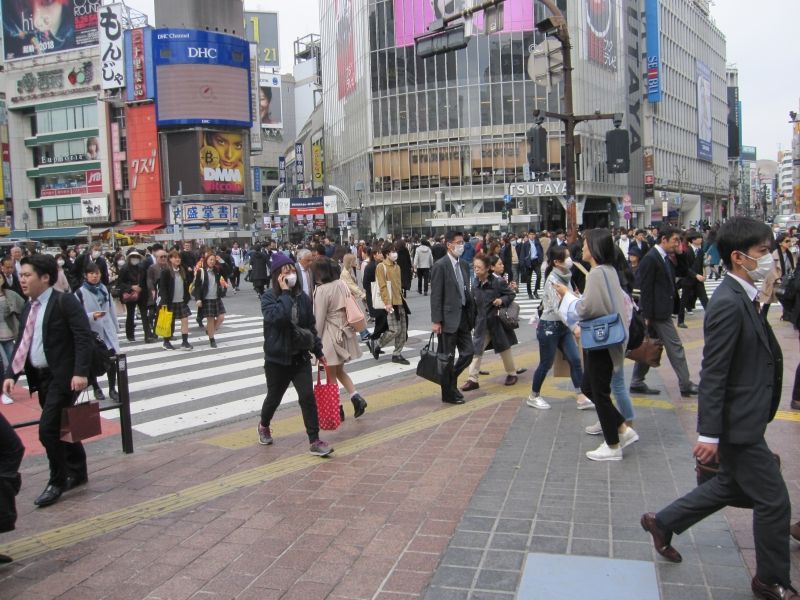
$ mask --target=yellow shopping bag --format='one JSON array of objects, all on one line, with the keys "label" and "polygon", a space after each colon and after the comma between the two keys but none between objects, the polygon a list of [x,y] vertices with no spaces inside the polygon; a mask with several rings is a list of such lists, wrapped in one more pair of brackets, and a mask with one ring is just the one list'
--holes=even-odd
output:
[{"label": "yellow shopping bag", "polygon": [[173,312],[169,310],[167,306],[165,305],[159,309],[154,333],[158,337],[162,337],[166,338],[172,335]]}]

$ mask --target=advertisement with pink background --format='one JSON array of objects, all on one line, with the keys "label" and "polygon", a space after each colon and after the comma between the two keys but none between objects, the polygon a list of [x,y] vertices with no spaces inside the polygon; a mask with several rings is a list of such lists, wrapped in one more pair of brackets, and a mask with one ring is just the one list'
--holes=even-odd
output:
[{"label": "advertisement with pink background", "polygon": [[[428,25],[437,18],[462,11],[465,5],[465,0],[394,0],[395,34],[396,46],[401,47],[413,45],[414,38],[427,32]],[[533,4],[532,0],[506,0],[503,7],[504,13],[504,32],[529,31],[534,30]],[[482,13],[478,13],[473,18],[474,34],[483,33],[484,18]]]}]

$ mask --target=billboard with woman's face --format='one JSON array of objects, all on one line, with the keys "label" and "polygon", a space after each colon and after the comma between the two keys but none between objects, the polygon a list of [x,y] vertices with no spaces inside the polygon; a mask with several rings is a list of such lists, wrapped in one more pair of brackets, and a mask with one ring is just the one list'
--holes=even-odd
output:
[{"label": "billboard with woman's face", "polygon": [[279,75],[268,75],[262,74],[260,79],[259,92],[259,109],[262,128],[267,129],[278,129],[282,128],[281,81]]},{"label": "billboard with woman's face", "polygon": [[7,61],[93,46],[98,44],[99,38],[97,14],[101,5],[101,0],[2,0],[2,9],[4,48],[4,56]]},{"label": "billboard with woman's face", "polygon": [[210,194],[243,195],[245,182],[244,174],[245,170],[244,135],[239,132],[215,131],[201,131],[202,143],[200,150],[200,178],[202,192]]}]

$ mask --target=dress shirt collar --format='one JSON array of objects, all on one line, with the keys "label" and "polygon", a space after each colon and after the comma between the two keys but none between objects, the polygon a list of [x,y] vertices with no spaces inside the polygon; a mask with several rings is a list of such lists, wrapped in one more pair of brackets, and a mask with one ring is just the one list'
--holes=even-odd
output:
[{"label": "dress shirt collar", "polygon": [[755,300],[758,293],[758,290],[750,283],[746,281],[740,277],[734,274],[729,271],[727,275],[737,281],[741,286],[744,290],[748,297],[751,301]]},{"label": "dress shirt collar", "polygon": [[451,263],[454,268],[454,269],[459,267],[458,266],[459,258],[454,257],[448,250],[447,254],[448,258],[449,258]]},{"label": "dress shirt collar", "polygon": [[46,306],[49,300],[52,295],[53,289],[52,287],[49,287],[43,292],[34,300],[37,300],[42,308]]},{"label": "dress shirt collar", "polygon": [[664,261],[668,260],[668,256],[667,253],[660,244],[656,244],[655,247],[661,256]]}]

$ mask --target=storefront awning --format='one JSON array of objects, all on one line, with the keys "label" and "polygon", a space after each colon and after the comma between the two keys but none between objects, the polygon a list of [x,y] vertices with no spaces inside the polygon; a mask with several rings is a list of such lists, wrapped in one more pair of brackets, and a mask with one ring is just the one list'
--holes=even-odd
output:
[{"label": "storefront awning", "polygon": [[14,239],[49,240],[60,240],[78,237],[82,238],[87,237],[88,227],[66,227],[64,228],[52,228],[24,230],[15,230],[11,231],[8,237]]},{"label": "storefront awning", "polygon": [[165,226],[162,222],[157,224],[138,224],[134,226],[128,228],[124,230],[124,234],[150,233]]}]

